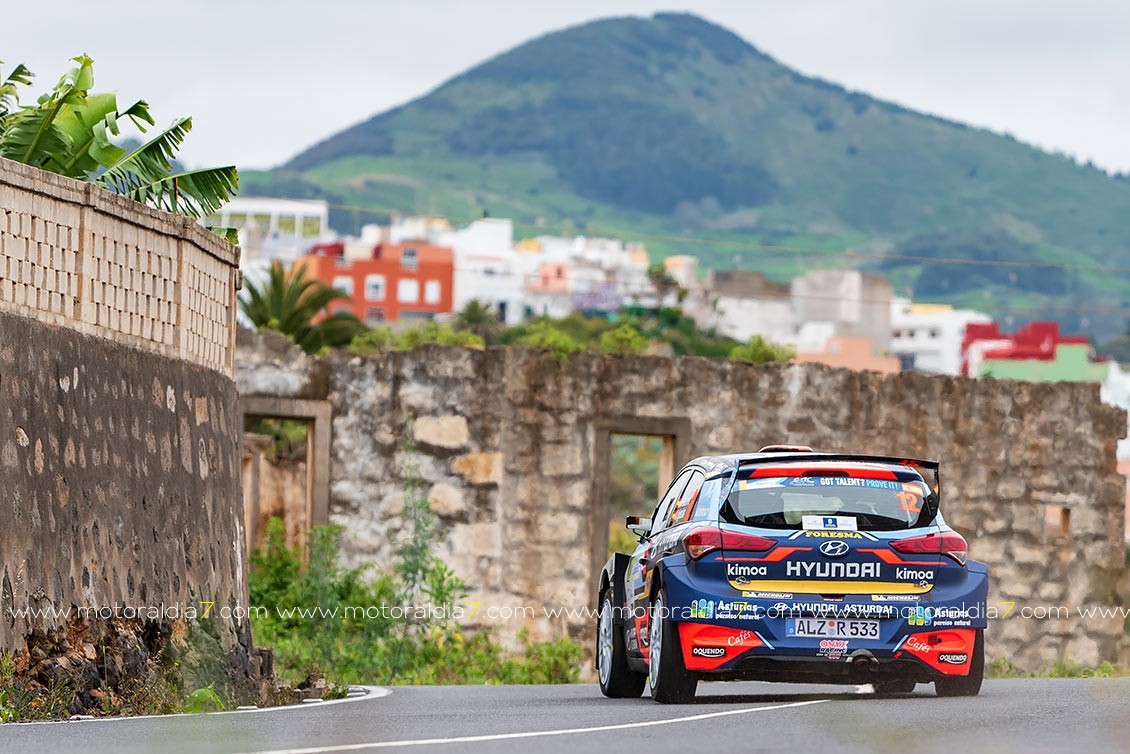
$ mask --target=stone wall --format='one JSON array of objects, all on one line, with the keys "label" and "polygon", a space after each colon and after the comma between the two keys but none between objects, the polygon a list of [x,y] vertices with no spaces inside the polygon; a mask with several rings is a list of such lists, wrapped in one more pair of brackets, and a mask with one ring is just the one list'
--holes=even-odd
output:
[{"label": "stone wall", "polygon": [[0,158],[0,309],[231,373],[234,353],[235,295],[239,286],[238,249],[186,217],[154,210],[95,186]]},{"label": "stone wall", "polygon": [[[201,629],[209,661],[247,680],[255,677],[248,621],[222,617],[219,613],[244,608],[248,602],[240,482],[240,419],[234,382],[213,370],[0,312],[0,489],[4,490],[0,521],[0,649],[24,654],[31,676],[50,679],[60,657],[87,689],[140,676],[140,668],[172,636],[194,624]],[[198,621],[184,620],[190,610],[197,611]]]},{"label": "stone wall", "polygon": [[[429,498],[444,527],[439,549],[483,604],[584,607],[595,603],[595,570],[604,559],[609,515],[603,477],[607,471],[608,432],[675,433],[679,465],[695,455],[754,449],[773,442],[804,443],[821,449],[937,458],[943,461],[943,507],[947,520],[970,539],[971,557],[987,561],[992,569],[991,604],[1076,605],[1118,605],[1117,584],[1124,571],[1123,519],[1124,479],[1116,472],[1115,447],[1125,428],[1125,414],[1100,403],[1097,385],[1037,384],[902,374],[885,376],[830,369],[819,365],[753,365],[718,360],[582,354],[560,364],[544,353],[518,349],[464,350],[433,347],[365,359],[338,352],[325,361],[307,357],[274,336],[250,341],[237,359],[237,381],[243,394],[328,398],[334,404],[330,520],[346,527],[345,555],[350,562],[387,561],[401,525],[403,471],[414,466],[427,482]],[[1031,668],[1063,656],[1087,663],[1119,658],[1122,648],[1122,619],[1023,620],[1013,616],[990,623],[988,654]],[[524,622],[537,636],[564,630],[589,640],[588,620],[555,621],[538,614]],[[1046,505],[1071,516],[1066,536],[1048,529]],[[401,439],[412,416],[415,451],[407,452]],[[512,622],[502,628],[508,634],[520,626]]]}]

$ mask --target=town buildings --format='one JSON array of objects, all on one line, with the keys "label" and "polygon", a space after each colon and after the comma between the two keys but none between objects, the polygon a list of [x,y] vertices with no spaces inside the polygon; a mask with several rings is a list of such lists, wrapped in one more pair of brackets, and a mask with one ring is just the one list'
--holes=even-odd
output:
[{"label": "town buildings", "polygon": [[430,319],[452,311],[454,271],[453,255],[451,249],[419,241],[408,241],[401,243],[356,241],[315,244],[308,256],[299,259],[296,264],[303,265],[311,276],[328,283],[349,296],[349,301],[337,301],[330,305],[331,312],[347,309],[368,325],[376,325],[389,321]]},{"label": "town buildings", "polygon": [[890,353],[899,359],[901,368],[937,374],[957,375],[962,373],[962,352],[967,326],[974,324],[991,324],[993,319],[988,315],[977,311],[958,309],[946,304],[930,304],[915,303],[905,298],[895,298],[891,303],[890,325],[891,329]]}]

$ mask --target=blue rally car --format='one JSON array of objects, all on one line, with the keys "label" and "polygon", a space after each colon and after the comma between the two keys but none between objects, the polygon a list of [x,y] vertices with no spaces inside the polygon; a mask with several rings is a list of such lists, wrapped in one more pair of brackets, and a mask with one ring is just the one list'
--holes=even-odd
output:
[{"label": "blue rally car", "polygon": [[939,510],[939,463],[912,459],[813,452],[797,446],[770,446],[757,453],[695,459],[682,469],[659,502],[651,519],[628,518],[628,528],[640,538],[633,554],[615,554],[604,567],[599,586],[596,662],[602,692],[608,697],[639,697],[647,681],[654,699],[678,704],[693,700],[699,680],[756,680],[794,682],[873,684],[878,693],[909,693],[917,683],[934,683],[938,696],[977,695],[983,679],[988,573],[985,564],[967,560],[967,541],[946,524]]}]

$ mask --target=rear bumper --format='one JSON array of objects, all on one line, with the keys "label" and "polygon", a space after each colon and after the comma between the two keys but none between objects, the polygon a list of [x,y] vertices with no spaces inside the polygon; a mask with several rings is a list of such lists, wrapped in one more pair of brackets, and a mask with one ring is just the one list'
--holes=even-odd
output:
[{"label": "rear bumper", "polygon": [[977,629],[966,628],[916,632],[893,647],[853,647],[850,639],[807,639],[787,647],[778,647],[765,641],[757,630],[737,629],[700,622],[678,623],[684,663],[687,669],[722,679],[803,681],[820,679],[824,682],[866,683],[881,677],[911,678],[924,681],[939,677],[964,676],[970,672]]},{"label": "rear bumper", "polygon": [[[865,683],[878,677],[900,677],[920,680],[969,675],[977,632],[986,625],[987,571],[975,563],[962,580],[918,597],[886,597],[874,595],[849,595],[840,599],[825,599],[817,595],[795,594],[753,595],[735,590],[727,583],[695,578],[684,565],[666,568],[662,576],[672,620],[678,623],[685,667],[716,679],[809,680],[820,678],[824,682]],[[796,617],[878,621],[878,636],[866,638],[820,638],[789,636],[788,620]]]}]

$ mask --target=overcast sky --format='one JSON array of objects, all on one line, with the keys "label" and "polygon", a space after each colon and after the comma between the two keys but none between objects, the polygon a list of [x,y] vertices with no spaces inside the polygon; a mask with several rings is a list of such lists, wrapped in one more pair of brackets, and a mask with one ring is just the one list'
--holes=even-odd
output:
[{"label": "overcast sky", "polygon": [[990,129],[1118,171],[1130,170],[1130,3],[1095,0],[707,0],[679,6],[642,0],[270,0],[197,0],[182,5],[124,0],[109,4],[78,0],[54,0],[45,26],[10,25],[0,33],[4,74],[14,62],[25,62],[37,75],[37,92],[53,83],[72,56],[85,51],[95,59],[96,88],[117,89],[122,107],[138,97],[148,99],[162,126],[181,114],[194,116],[194,128],[180,153],[189,165],[234,163],[244,167],[271,167],[342,128],[418,96],[493,55],[546,32],[608,15],[648,15],[658,10],[689,10],[728,28],[792,68],[898,103]]}]

